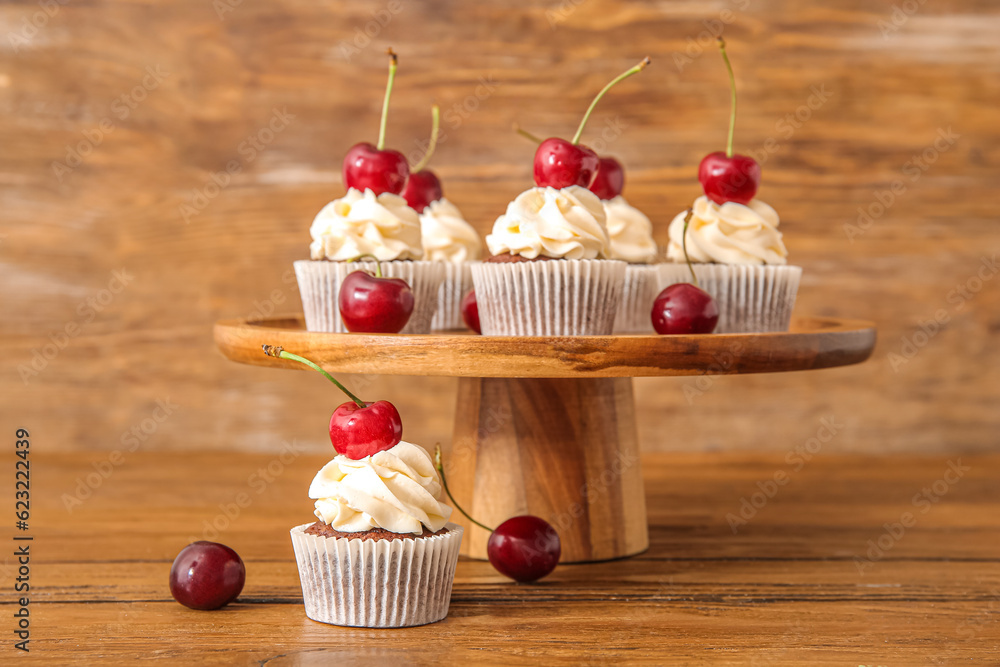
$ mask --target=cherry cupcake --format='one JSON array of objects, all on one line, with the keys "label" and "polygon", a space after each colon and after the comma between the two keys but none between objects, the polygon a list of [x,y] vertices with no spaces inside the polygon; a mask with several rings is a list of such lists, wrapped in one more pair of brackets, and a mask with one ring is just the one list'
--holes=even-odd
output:
[{"label": "cherry cupcake", "polygon": [[269,356],[299,362],[322,373],[351,399],[332,412],[328,432],[337,455],[317,473],[308,490],[318,521],[293,527],[290,533],[299,572],[306,614],[313,620],[336,625],[371,628],[416,626],[438,621],[447,616],[463,528],[448,522],[452,509],[440,501],[443,486],[434,462],[425,449],[402,440],[402,424],[397,409],[387,401],[363,402],[314,362],[274,346],[264,345],[264,352]]},{"label": "cherry cupcake", "polygon": [[733,153],[733,136],[736,113],[735,83],[724,40],[719,37],[718,42],[730,78],[731,106],[729,132],[726,151],[711,153],[703,159],[699,167],[699,180],[705,194],[695,200],[686,234],[684,222],[687,212],[679,213],[669,227],[668,263],[661,265],[661,288],[686,281],[685,254],[689,257],[700,285],[718,303],[719,319],[715,330],[718,334],[787,331],[802,272],[800,267],[787,265],[787,253],[779,227],[779,216],[773,208],[756,198],[761,174],[760,166],[753,158]]},{"label": "cherry cupcake", "polygon": [[605,335],[611,333],[621,297],[626,263],[608,259],[609,244],[603,205],[596,195],[583,187],[573,185],[565,188],[534,187],[518,195],[497,220],[486,242],[492,256],[471,267],[483,335]]}]

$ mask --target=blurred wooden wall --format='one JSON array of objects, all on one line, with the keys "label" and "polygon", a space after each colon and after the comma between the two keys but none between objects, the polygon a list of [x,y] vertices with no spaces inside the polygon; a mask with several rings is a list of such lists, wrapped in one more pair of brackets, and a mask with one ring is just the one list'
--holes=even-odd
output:
[{"label": "blurred wooden wall", "polygon": [[[761,198],[779,210],[791,260],[805,269],[797,312],[876,320],[880,338],[873,360],[859,367],[789,375],[636,381],[643,446],[650,450],[795,449],[817,433],[822,418],[834,419],[838,433],[822,450],[933,452],[987,450],[996,445],[1000,418],[1000,282],[991,263],[1000,247],[997,194],[1000,85],[1000,8],[990,1],[656,2],[585,0],[538,2],[241,0],[75,1],[49,7],[30,1],[0,3],[0,250],[3,428],[27,427],[44,449],[189,449],[276,450],[284,439],[326,452],[325,421],[339,398],[319,376],[236,366],[214,350],[210,327],[219,318],[300,309],[290,263],[307,255],[309,222],[322,205],[341,194],[340,161],[350,144],[376,138],[388,45],[401,56],[388,134],[390,145],[417,154],[428,132],[431,101],[444,108],[444,141],[433,161],[451,198],[484,234],[512,196],[530,185],[533,146],[510,133],[514,120],[538,134],[570,136],[591,97],[608,79],[649,54],[654,65],[607,96],[591,121],[585,141],[622,159],[628,168],[627,197],[652,217],[662,243],[671,217],[700,194],[695,169],[703,154],[723,148],[728,112],[726,74],[710,37],[720,30],[729,43],[740,94],[737,148],[763,157]],[[426,444],[449,438],[455,383],[447,379],[366,379],[364,393],[399,402],[410,439]]]}]

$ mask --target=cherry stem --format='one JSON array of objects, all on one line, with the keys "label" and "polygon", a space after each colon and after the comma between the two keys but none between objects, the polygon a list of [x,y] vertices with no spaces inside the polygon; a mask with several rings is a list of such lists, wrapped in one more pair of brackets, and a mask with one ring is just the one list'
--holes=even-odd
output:
[{"label": "cherry stem", "polygon": [[691,274],[694,286],[700,288],[697,277],[695,273],[686,248],[687,230],[688,232],[689,223],[693,215],[693,210],[689,208],[685,214],[682,236],[682,248],[687,266]]},{"label": "cherry stem", "polygon": [[358,398],[343,385],[317,364],[303,357],[287,352],[282,347],[265,344],[261,346],[265,354],[272,357],[295,361],[303,364],[321,373],[348,396],[348,397],[360,407],[367,407],[365,403]]},{"label": "cherry stem", "polygon": [[398,61],[396,54],[389,48],[386,53],[390,56],[389,73],[382,111],[378,141],[376,148],[379,150],[383,150],[385,146],[385,137],[389,104],[397,67]]},{"label": "cherry stem", "polygon": [[372,255],[361,255],[357,257],[346,261],[347,263],[351,263],[364,260],[367,258],[371,261],[375,261],[375,267],[374,271],[377,278],[383,278],[380,266],[380,262],[376,256]]},{"label": "cherry stem", "polygon": [[513,129],[516,133],[529,140],[537,144],[542,143],[542,139],[520,127],[519,123],[513,123]]},{"label": "cherry stem", "polygon": [[638,64],[618,76],[610,82],[599,92],[590,105],[585,114],[571,142],[574,145],[578,144],[582,134],[592,112],[597,104],[607,91],[621,81],[633,75],[638,73],[652,62],[648,56]]},{"label": "cherry stem", "polygon": [[731,94],[731,109],[726,152],[726,156],[730,158],[733,156],[733,143],[737,104],[736,87],[734,75],[732,67],[726,51],[725,41],[722,37],[718,37],[717,40],[723,59],[727,69],[730,82]]},{"label": "cherry stem", "polygon": [[440,115],[440,107],[435,103],[432,107],[432,128],[428,147],[422,158],[411,170],[412,174],[418,172],[425,168],[429,162],[435,150],[439,135]]},{"label": "cherry stem", "polygon": [[475,520],[459,505],[450,492],[446,479],[442,463],[442,455],[440,445],[436,445],[435,450],[435,467],[441,478],[442,484],[447,496],[454,506],[460,513],[466,517],[469,521],[490,533],[494,532],[494,530]]}]

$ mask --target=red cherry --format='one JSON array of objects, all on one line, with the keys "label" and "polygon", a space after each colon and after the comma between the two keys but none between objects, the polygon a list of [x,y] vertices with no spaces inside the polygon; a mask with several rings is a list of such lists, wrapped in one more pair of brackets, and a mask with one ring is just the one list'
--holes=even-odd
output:
[{"label": "red cherry", "polygon": [[713,332],[719,318],[719,310],[713,297],[703,290],[690,283],[678,283],[665,288],[656,298],[651,313],[653,327],[660,334],[705,334]]},{"label": "red cherry", "polygon": [[552,572],[558,562],[561,552],[561,546],[558,534],[548,522],[536,516],[524,515],[508,519],[495,529],[488,540],[487,549],[488,557],[492,565],[503,575],[520,582],[529,582],[538,580]]},{"label": "red cherry", "polygon": [[723,150],[707,155],[700,164],[698,178],[707,197],[719,205],[729,202],[748,204],[756,194],[761,178],[761,170],[759,165],[753,158],[737,154],[728,158]]},{"label": "red cherry", "polygon": [[370,143],[362,142],[352,147],[345,156],[343,166],[343,180],[345,187],[361,190],[371,189],[376,195],[385,193],[400,194],[403,190],[409,175],[409,166],[403,154],[395,150],[388,149],[380,150]]},{"label": "red cherry", "polygon": [[177,602],[192,609],[201,610],[212,610],[220,608],[236,599],[244,588],[246,573],[244,563],[234,550],[224,545],[206,541],[197,541],[182,549],[173,562],[169,577],[170,592]]},{"label": "red cherry", "polygon": [[593,192],[602,200],[609,200],[621,194],[624,186],[624,169],[620,162],[611,157],[601,157],[598,171],[595,178],[589,188]]},{"label": "red cherry", "polygon": [[418,172],[411,173],[402,194],[409,206],[421,214],[429,204],[442,198],[443,192],[440,180],[431,170],[425,169]]},{"label": "red cherry", "polygon": [[478,304],[474,290],[470,290],[463,298],[461,302],[460,307],[462,318],[468,328],[472,330],[478,334],[482,334],[479,316]]},{"label": "red cherry", "polygon": [[373,402],[366,402],[364,408],[352,401],[346,402],[337,407],[331,416],[329,430],[331,442],[336,452],[354,460],[358,460],[393,447],[401,441],[402,433],[402,425],[400,416],[394,405],[384,400]]},{"label": "red cherry", "polygon": [[351,332],[376,333],[397,333],[403,329],[409,320],[414,308],[414,297],[411,287],[402,279],[376,277],[364,271],[356,271],[347,275],[341,285],[339,295],[339,308],[341,317],[347,329]]},{"label": "red cherry", "polygon": [[534,178],[537,186],[561,189],[574,185],[589,187],[598,171],[600,160],[596,153],[588,147],[574,144],[566,140],[558,138],[549,138],[542,142],[536,151],[534,162]]}]

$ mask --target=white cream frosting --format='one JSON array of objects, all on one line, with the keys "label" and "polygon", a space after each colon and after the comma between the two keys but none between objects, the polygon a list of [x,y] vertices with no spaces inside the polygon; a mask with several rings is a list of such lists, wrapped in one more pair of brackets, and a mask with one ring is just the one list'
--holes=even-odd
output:
[{"label": "white cream frosting", "polygon": [[487,246],[493,255],[514,254],[532,259],[541,255],[555,258],[576,259],[607,258],[609,250],[609,240],[603,203],[595,194],[579,186],[565,188],[535,187],[525,191],[509,203],[505,213],[496,220],[491,234],[486,237]]},{"label": "white cream frosting", "polygon": [[[787,251],[782,240],[782,234],[778,231],[779,217],[773,208],[757,199],[751,200],[748,205],[730,202],[719,205],[702,195],[695,200],[687,234],[687,251],[691,261],[701,263],[785,265],[787,260]],[[685,262],[684,252],[682,247],[685,211],[677,215],[671,223],[669,229],[668,259],[677,262]]]},{"label": "white cream frosting", "polygon": [[464,218],[458,208],[444,198],[431,203],[419,216],[421,227],[424,260],[458,263],[480,259],[482,245],[479,237],[475,230]]},{"label": "white cream frosting", "polygon": [[356,461],[339,454],[318,472],[309,488],[309,497],[315,500],[315,514],[320,520],[341,532],[358,532],[379,528],[398,533],[421,533],[423,525],[433,532],[444,528],[453,510],[437,500],[443,488],[429,453],[420,446],[402,441],[391,448]]},{"label": "white cream frosting", "polygon": [[610,258],[633,263],[651,263],[657,258],[657,248],[653,235],[652,223],[647,216],[627,202],[623,196],[619,195],[603,202],[606,215],[606,224],[610,240]]},{"label": "white cream frosting", "polygon": [[313,240],[310,247],[311,259],[319,260],[349,261],[364,255],[373,256],[382,261],[414,259],[421,259],[423,255],[419,217],[416,211],[409,207],[403,197],[388,192],[377,196],[370,190],[360,191],[351,187],[344,197],[330,202],[316,216],[309,230]]}]

